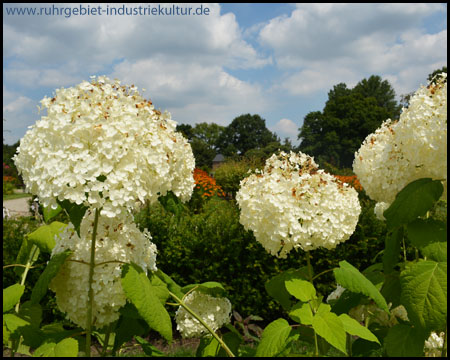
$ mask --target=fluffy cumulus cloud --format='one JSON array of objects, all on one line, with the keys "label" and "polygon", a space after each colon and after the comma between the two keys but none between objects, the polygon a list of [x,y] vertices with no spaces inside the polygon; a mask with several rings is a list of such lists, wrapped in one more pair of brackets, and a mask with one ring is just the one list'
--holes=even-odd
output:
[{"label": "fluffy cumulus cloud", "polygon": [[291,142],[297,142],[297,137],[299,126],[298,124],[291,120],[286,118],[281,118],[272,128],[271,126],[270,130],[276,132],[282,139],[287,138],[285,137],[290,138]]},{"label": "fluffy cumulus cloud", "polygon": [[[302,95],[309,91],[326,91],[336,83],[358,81],[364,76],[378,74],[391,80],[398,93],[408,92],[417,85],[418,78],[424,78],[432,71],[446,64],[447,42],[447,31],[443,30],[432,34],[426,33],[422,23],[425,17],[440,11],[446,11],[444,4],[299,4],[289,16],[279,16],[268,22],[260,31],[259,40],[262,45],[274,49],[276,66],[286,71],[286,75],[276,86],[283,88],[292,94]],[[412,72],[416,76],[408,77]]]}]

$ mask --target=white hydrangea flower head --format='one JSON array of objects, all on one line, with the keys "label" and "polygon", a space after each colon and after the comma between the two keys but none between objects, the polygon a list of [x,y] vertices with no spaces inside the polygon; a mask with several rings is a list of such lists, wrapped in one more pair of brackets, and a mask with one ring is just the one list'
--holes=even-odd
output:
[{"label": "white hydrangea flower head", "polygon": [[445,334],[446,333],[442,332],[438,335],[436,332],[432,332],[429,337],[425,342],[424,350],[425,354],[425,357],[441,357],[442,355],[442,351],[444,344],[444,338]]},{"label": "white hydrangea flower head", "polygon": [[386,209],[395,199],[396,194],[409,183],[420,178],[430,177],[430,178],[442,180],[444,191],[442,198],[446,199],[447,187],[447,89],[446,74],[442,73],[439,80],[427,87],[421,87],[412,97],[408,108],[404,108],[398,122],[393,122],[389,119],[382,124],[374,133],[367,136],[359,150],[355,154],[353,169],[368,196],[378,202],[384,203],[378,210],[377,216],[382,215],[381,209]]},{"label": "white hydrangea flower head", "polygon": [[121,86],[118,80],[112,81],[105,76],[93,77],[91,82],[84,81],[75,87],[57,89],[53,98],[44,98],[41,102],[43,109],[47,109],[47,115],[42,117],[27,132],[21,140],[18,152],[13,159],[26,185],[27,191],[37,195],[44,206],[56,206],[56,198],[62,201],[66,199],[75,203],[102,209],[102,214],[113,217],[121,211],[120,206],[134,207],[136,200],[155,202],[159,195],[165,195],[170,189],[183,201],[187,201],[191,196],[195,183],[193,177],[195,162],[190,144],[181,134],[175,131],[176,122],[172,120],[169,113],[156,110],[150,100],[144,99],[134,86]]},{"label": "white hydrangea flower head", "polygon": [[335,300],[339,299],[342,294],[346,289],[340,285],[338,283],[337,286],[335,290],[331,293],[329,295],[326,300],[327,304],[330,300]]},{"label": "white hydrangea flower head", "polygon": [[300,248],[307,251],[322,247],[333,250],[339,243],[347,241],[355,229],[361,210],[356,190],[329,174],[319,169],[313,158],[303,153],[291,153],[280,152],[280,155],[274,155],[267,160],[264,170],[242,180],[236,198],[240,208],[240,221],[246,230],[252,230],[256,239],[270,254],[283,258],[294,248]]},{"label": "white hydrangea flower head", "polygon": [[[230,322],[232,305],[230,301],[224,297],[215,297],[195,290],[185,295],[183,302],[194,312],[214,331],[216,331],[226,324]],[[177,329],[181,334],[183,338],[200,337],[205,334],[209,334],[208,330],[195,318],[182,307],[180,306],[176,313],[175,318],[177,325]]]},{"label": "white hydrangea flower head", "polygon": [[[80,236],[79,238],[71,223],[60,236],[56,238],[56,244],[52,251],[52,256],[69,249],[74,252],[65,262],[58,273],[52,280],[49,287],[56,293],[56,302],[61,311],[67,313],[67,318],[86,329],[87,316],[86,307],[89,285],[89,268],[91,245],[95,211],[87,210],[80,227]],[[145,271],[156,271],[156,245],[150,241],[151,237],[148,231],[141,232],[134,223],[132,215],[125,210],[114,218],[99,215],[96,239],[95,264],[111,261],[132,262],[137,264]],[[118,319],[119,315],[118,311],[126,302],[126,297],[122,288],[121,281],[122,264],[118,262],[112,262],[95,266],[92,285],[94,297],[92,315],[93,313],[93,325],[100,328]],[[76,262],[75,260],[86,262],[84,263]]]}]

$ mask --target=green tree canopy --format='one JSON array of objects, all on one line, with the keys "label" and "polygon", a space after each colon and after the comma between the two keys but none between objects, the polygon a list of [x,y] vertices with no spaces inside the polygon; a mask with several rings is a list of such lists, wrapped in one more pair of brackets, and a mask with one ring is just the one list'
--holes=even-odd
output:
[{"label": "green tree canopy", "polygon": [[354,158],[354,154],[359,148],[366,136],[375,131],[385,119],[398,119],[401,109],[395,99],[395,93],[388,81],[384,81],[378,76],[372,76],[368,79],[363,79],[352,89],[348,89],[345,83],[336,84],[328,94],[328,99],[322,112],[318,111],[311,112],[306,115],[298,136],[301,141],[298,150],[315,157],[319,164],[326,162],[338,167],[351,167]]},{"label": "green tree canopy", "polygon": [[231,156],[235,154],[244,155],[248,150],[255,149],[260,149],[265,147],[272,142],[280,142],[279,138],[266,127],[265,120],[258,115],[243,114],[243,115],[236,117],[224,130],[218,139],[217,145],[219,152],[226,156]]},{"label": "green tree canopy", "polygon": [[428,79],[427,77],[428,82],[431,82],[435,76],[440,74],[443,73],[447,73],[447,68],[448,67],[444,66],[440,69],[437,69],[428,75]]},{"label": "green tree canopy", "polygon": [[196,167],[205,169],[207,168],[211,168],[213,160],[217,153],[217,141],[224,128],[224,127],[216,124],[203,122],[197,124],[193,127],[188,124],[179,124],[176,129],[176,130],[181,132],[190,142],[196,162]]}]

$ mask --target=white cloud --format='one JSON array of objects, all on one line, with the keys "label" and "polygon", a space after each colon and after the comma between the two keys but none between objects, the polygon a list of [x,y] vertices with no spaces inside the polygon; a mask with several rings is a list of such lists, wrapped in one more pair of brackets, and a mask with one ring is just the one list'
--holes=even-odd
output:
[{"label": "white cloud", "polygon": [[[259,40],[262,45],[273,49],[275,62],[279,68],[286,71],[282,81],[274,85],[276,89],[284,89],[293,95],[303,95],[308,93],[328,91],[337,82],[355,82],[374,74],[390,79],[395,79],[395,87],[398,94],[415,87],[433,70],[446,64],[447,58],[447,30],[433,34],[425,34],[421,24],[425,17],[439,11],[446,12],[446,7],[442,4],[365,4],[301,4],[288,16],[276,17],[260,30]],[[401,73],[410,75],[413,77],[397,76]]]}]

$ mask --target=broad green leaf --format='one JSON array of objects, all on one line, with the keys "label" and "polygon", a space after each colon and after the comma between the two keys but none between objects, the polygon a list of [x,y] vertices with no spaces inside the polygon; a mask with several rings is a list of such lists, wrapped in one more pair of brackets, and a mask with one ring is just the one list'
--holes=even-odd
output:
[{"label": "broad green leaf", "polygon": [[78,355],[78,342],[76,339],[72,338],[67,338],[57,343],[54,347],[54,356],[57,357],[77,357]]},{"label": "broad green leaf", "polygon": [[166,284],[158,277],[151,272],[149,271],[147,275],[150,281],[150,283],[155,294],[160,300],[162,305],[164,305],[169,297],[169,292]]},{"label": "broad green leaf", "polygon": [[340,321],[341,320],[345,330],[348,333],[373,342],[380,344],[379,341],[375,335],[367,328],[363,326],[357,321],[346,314],[341,314],[339,317]]},{"label": "broad green leaf", "polygon": [[[241,344],[241,337],[232,332],[228,332],[223,335],[222,339],[233,354],[236,355],[238,354],[239,345]],[[222,346],[221,345],[218,354],[219,357],[226,357],[230,356],[228,354]]]},{"label": "broad green leaf", "polygon": [[389,228],[394,228],[404,224],[414,221],[417,217],[425,215],[427,211],[431,209],[435,203],[440,197],[442,195],[443,189],[442,183],[438,180],[433,180],[430,178],[423,178],[414,181],[405,186],[396,196],[395,200],[383,214],[386,219],[386,223]]},{"label": "broad green leaf", "polygon": [[181,290],[181,286],[176,283],[169,275],[165,274],[162,270],[158,269],[154,274],[160,278],[167,286],[168,290],[174,294],[179,298],[181,299],[182,298],[184,294]]},{"label": "broad green leaf", "polygon": [[297,270],[290,269],[272,278],[265,283],[265,288],[269,295],[280,303],[284,310],[288,311],[292,305],[291,296],[286,289],[285,284],[286,279],[300,278],[299,279],[308,280],[308,271],[307,267],[303,267]]},{"label": "broad green leaf", "polygon": [[39,247],[42,252],[50,253],[55,245],[55,236],[57,236],[64,230],[67,225],[63,223],[55,221],[48,225],[43,225],[33,232],[27,235],[29,241]]},{"label": "broad green leaf", "polygon": [[43,212],[44,220],[46,223],[54,217],[56,216],[63,210],[61,206],[57,204],[57,205],[56,209],[52,209],[51,206],[43,207]]},{"label": "broad green leaf", "polygon": [[33,304],[31,301],[27,301],[20,305],[19,313],[18,315],[25,320],[29,322],[31,326],[35,328],[39,328],[39,326],[42,320],[42,307],[38,304]]},{"label": "broad green leaf", "polygon": [[46,341],[50,341],[55,343],[55,344],[61,341],[66,338],[71,337],[84,331],[80,328],[76,328],[68,330],[64,329],[63,324],[61,323],[50,323],[52,324],[45,325],[41,327],[41,330],[46,339]]},{"label": "broad green leaf", "polygon": [[299,300],[303,302],[307,302],[313,299],[316,295],[316,291],[313,285],[308,281],[295,278],[288,279],[285,282],[285,287],[288,292]]},{"label": "broad green leaf", "polygon": [[199,284],[191,284],[187,285],[180,289],[185,294],[189,291],[195,287],[197,292],[198,291],[208,294],[212,296],[217,297],[225,295],[226,291],[223,286],[219,283],[210,281],[211,282],[207,282]]},{"label": "broad green leaf", "polygon": [[391,309],[400,305],[401,288],[400,285],[400,274],[397,270],[385,276],[385,281],[381,290],[381,294],[382,294],[388,303],[392,303]]},{"label": "broad green leaf", "polygon": [[299,302],[292,307],[290,312],[289,313],[289,317],[295,321],[304,325],[312,325],[313,315],[310,304],[308,303],[303,303]]},{"label": "broad green leaf", "polygon": [[54,342],[46,342],[37,348],[33,354],[33,357],[55,357],[55,349],[56,343]]},{"label": "broad green leaf", "polygon": [[80,229],[81,221],[84,216],[86,211],[88,208],[82,204],[78,205],[67,200],[61,201],[57,200],[57,202],[67,213],[69,217],[71,223],[73,224],[78,236],[80,236]]},{"label": "broad green leaf", "polygon": [[[115,329],[115,336],[114,341],[113,352],[117,351],[121,345],[131,340],[134,336],[138,335],[139,336],[143,336],[146,331],[146,329],[143,327],[138,319],[130,318],[123,316],[119,321],[117,326]],[[147,329],[149,328],[146,326]]]},{"label": "broad green leaf", "polygon": [[346,332],[342,322],[336,314],[330,312],[330,305],[322,304],[316,314],[314,314],[312,326],[316,333],[325,339],[329,343],[336,348],[346,354],[347,354],[346,347]]},{"label": "broad green leaf", "polygon": [[257,348],[256,353],[256,357],[271,357],[276,355],[282,351],[286,347],[286,342],[291,332],[291,328],[288,322],[284,319],[280,318],[267,325],[262,334],[261,340]]},{"label": "broad green leaf", "polygon": [[150,327],[160,333],[167,341],[172,342],[172,325],[170,317],[157,295],[155,293],[154,289],[146,275],[138,265],[133,263],[124,265],[122,271],[122,286],[127,297],[131,301],[138,311],[140,315],[147,323]]},{"label": "broad green leaf", "polygon": [[[16,259],[16,263],[25,265],[29,262],[31,264],[35,262],[38,258],[40,253],[39,248],[35,247],[33,250],[33,243],[28,240],[27,236],[24,236],[22,242],[19,252]],[[14,267],[14,271],[17,276],[21,276],[24,270],[24,267]]]},{"label": "broad green leaf", "polygon": [[72,250],[67,250],[63,252],[55,255],[50,259],[45,269],[40,276],[34,287],[32,291],[31,298],[31,303],[35,304],[39,303],[45,295],[47,291],[49,285],[51,281],[57,274],[60,268],[64,263],[68,257],[72,254]]},{"label": "broad green leaf", "polygon": [[425,333],[419,329],[406,325],[398,324],[389,329],[387,336],[384,339],[384,347],[389,357],[419,357],[423,356],[424,342],[425,344],[426,337]]},{"label": "broad green leaf", "polygon": [[411,265],[407,266],[400,276],[401,292],[401,302],[405,307],[408,313],[408,317],[413,324],[429,330],[444,328],[447,316],[447,263],[440,263],[432,261],[420,261]]},{"label": "broad green leaf", "polygon": [[3,313],[4,313],[12,309],[19,301],[24,292],[25,288],[25,285],[15,284],[3,289]]},{"label": "broad green leaf", "polygon": [[379,307],[389,313],[389,310],[385,300],[378,289],[372,283],[372,282],[359,272],[359,270],[354,267],[350,264],[344,260],[344,261],[339,262],[340,268],[333,269],[336,280],[340,285],[353,292],[361,293],[369,297],[374,300]]},{"label": "broad green leaf", "polygon": [[383,269],[385,274],[391,273],[394,269],[398,262],[400,252],[401,244],[404,235],[403,226],[395,229],[386,236],[385,244],[385,248],[382,259],[383,263]]},{"label": "broad green leaf", "polygon": [[196,357],[217,357],[220,349],[220,345],[218,341],[213,337],[212,336],[208,336],[208,337],[205,336],[200,339],[200,343],[196,351]]},{"label": "broad green leaf", "polygon": [[150,356],[153,357],[165,357],[166,355],[147,341],[139,336],[135,336],[135,340],[140,344],[145,354]]},{"label": "broad green leaf", "polygon": [[347,289],[343,292],[341,296],[332,306],[332,311],[337,314],[348,313],[348,311],[352,308],[356,306],[360,303],[362,296],[362,294],[353,292]]},{"label": "broad green leaf", "polygon": [[16,332],[16,330],[23,327],[30,326],[29,322],[21,318],[15,314],[5,314],[4,313],[3,318],[6,324],[7,329],[12,333]]},{"label": "broad green leaf", "polygon": [[412,245],[418,248],[423,255],[427,257],[428,260],[433,260],[439,262],[447,262],[447,224],[444,222],[429,218],[430,219],[418,219],[408,224],[407,230],[408,238]]}]

